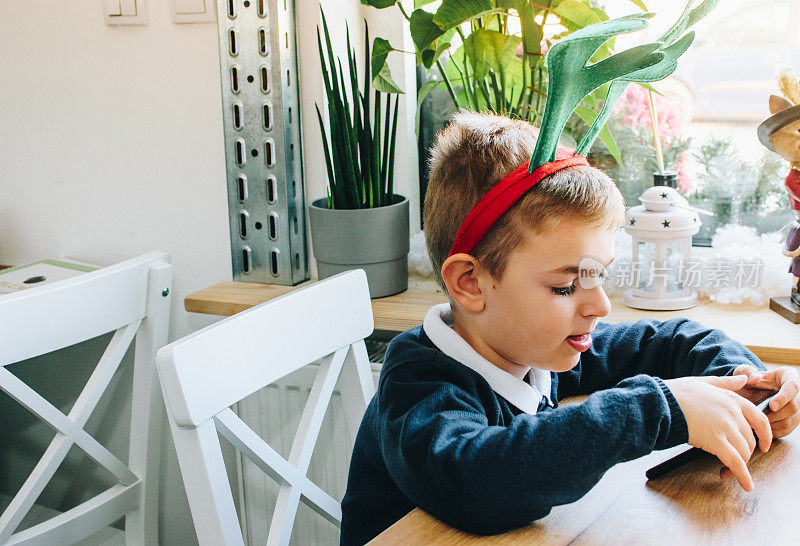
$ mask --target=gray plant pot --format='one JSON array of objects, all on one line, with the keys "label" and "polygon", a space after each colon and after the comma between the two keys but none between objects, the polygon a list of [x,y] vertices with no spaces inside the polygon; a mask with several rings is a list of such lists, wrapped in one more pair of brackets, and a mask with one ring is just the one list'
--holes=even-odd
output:
[{"label": "gray plant pot", "polygon": [[366,272],[371,298],[387,296],[407,290],[408,280],[409,225],[409,200],[403,196],[394,195],[395,204],[371,209],[337,210],[327,208],[327,199],[319,199],[311,203],[309,209],[313,251],[318,267],[319,278],[323,279],[350,269],[362,269]]}]

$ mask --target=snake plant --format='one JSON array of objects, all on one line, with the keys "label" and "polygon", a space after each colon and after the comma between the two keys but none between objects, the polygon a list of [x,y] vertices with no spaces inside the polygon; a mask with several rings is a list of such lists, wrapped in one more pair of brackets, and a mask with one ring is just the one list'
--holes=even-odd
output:
[{"label": "snake plant", "polygon": [[365,20],[364,77],[360,88],[355,52],[347,29],[347,80],[345,78],[340,59],[334,56],[326,19],[322,13],[324,44],[318,26],[317,39],[326,94],[330,130],[328,134],[319,106],[315,104],[322,138],[328,179],[328,208],[337,209],[375,208],[394,204],[393,189],[395,150],[399,97],[396,93],[383,93],[371,85],[371,69],[376,59],[371,54],[368,28]]}]

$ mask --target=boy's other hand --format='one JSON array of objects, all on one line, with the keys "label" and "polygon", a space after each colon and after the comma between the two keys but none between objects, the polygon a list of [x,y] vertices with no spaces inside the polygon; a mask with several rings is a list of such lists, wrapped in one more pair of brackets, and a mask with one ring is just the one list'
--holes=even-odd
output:
[{"label": "boy's other hand", "polygon": [[678,378],[664,381],[678,401],[686,419],[690,444],[715,455],[728,468],[746,491],[752,491],[754,484],[746,465],[756,446],[755,429],[762,452],[768,450],[772,440],[772,431],[767,416],[752,403],[735,392],[745,387],[750,379],[745,373],[723,377],[711,376]]},{"label": "boy's other hand", "polygon": [[733,373],[734,376],[743,375],[747,377],[746,390],[756,389],[760,390],[765,389],[779,392],[769,404],[770,412],[767,416],[771,425],[773,436],[779,438],[788,435],[800,424],[800,375],[796,368],[785,366],[766,371],[759,370],[749,365],[743,365],[736,368]]}]

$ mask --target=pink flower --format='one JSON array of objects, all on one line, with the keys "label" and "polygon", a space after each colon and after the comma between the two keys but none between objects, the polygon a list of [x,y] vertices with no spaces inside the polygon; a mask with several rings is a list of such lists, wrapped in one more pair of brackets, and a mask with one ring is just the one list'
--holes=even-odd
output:
[{"label": "pink flower", "polygon": [[[633,127],[644,128],[652,133],[652,125],[650,113],[648,91],[640,85],[629,85],[622,97],[615,107],[613,112],[622,116],[623,123]],[[660,137],[664,145],[680,137],[684,123],[684,114],[680,104],[677,100],[654,93],[653,95],[657,116]]]}]

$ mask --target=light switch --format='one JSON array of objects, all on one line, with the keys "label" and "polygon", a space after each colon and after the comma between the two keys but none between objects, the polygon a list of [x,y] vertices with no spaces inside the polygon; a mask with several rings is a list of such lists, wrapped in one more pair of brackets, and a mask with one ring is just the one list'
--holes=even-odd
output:
[{"label": "light switch", "polygon": [[104,5],[105,10],[104,15],[106,24],[111,25],[147,25],[147,19],[146,0],[105,0]]},{"label": "light switch", "polygon": [[205,0],[173,0],[175,5],[175,13],[179,15],[186,14],[201,14],[206,12]]},{"label": "light switch", "polygon": [[120,0],[105,0],[105,12],[106,16],[114,17],[122,15],[121,11]]},{"label": "light switch", "polygon": [[137,16],[137,0],[119,0],[121,12],[121,16]]},{"label": "light switch", "polygon": [[215,0],[170,0],[170,9],[173,23],[189,23],[212,22],[216,22],[216,5]]}]

